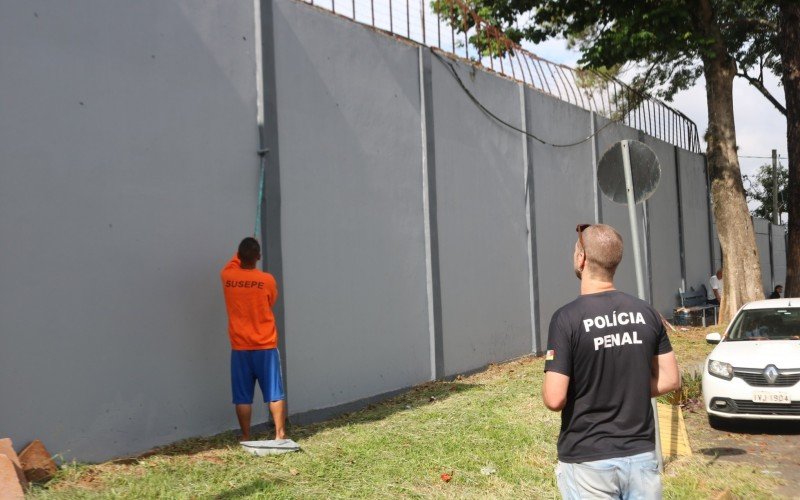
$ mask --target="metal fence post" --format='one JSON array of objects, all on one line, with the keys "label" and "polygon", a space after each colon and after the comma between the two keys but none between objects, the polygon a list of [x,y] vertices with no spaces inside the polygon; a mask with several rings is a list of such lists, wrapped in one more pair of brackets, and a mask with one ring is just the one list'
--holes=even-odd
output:
[{"label": "metal fence post", "polygon": [[431,379],[435,380],[444,376],[444,359],[441,320],[441,298],[439,268],[438,241],[438,228],[436,212],[436,191],[434,154],[433,147],[434,143],[432,138],[429,134],[429,124],[432,124],[432,114],[428,107],[428,97],[426,88],[429,82],[425,79],[425,55],[423,47],[418,47],[419,69],[420,124],[421,136],[421,152],[423,213],[426,277],[426,295],[427,299]]},{"label": "metal fence post", "polygon": [[[537,253],[534,247],[535,241],[535,231],[533,211],[532,173],[529,159],[528,138],[525,133],[521,133],[522,147],[522,158],[525,208],[527,260],[529,295],[529,303],[531,319],[531,349],[533,353],[539,353],[543,351],[538,326],[538,274]],[[518,82],[521,123],[521,129],[527,132],[527,117],[525,91],[525,85]]]}]

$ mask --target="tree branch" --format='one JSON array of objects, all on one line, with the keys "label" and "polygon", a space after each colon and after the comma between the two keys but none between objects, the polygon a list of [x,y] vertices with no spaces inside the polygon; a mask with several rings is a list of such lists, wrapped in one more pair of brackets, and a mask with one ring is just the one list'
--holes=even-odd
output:
[{"label": "tree branch", "polygon": [[743,78],[752,86],[758,90],[780,113],[786,116],[786,107],[778,101],[763,84],[759,79],[751,76],[745,72],[737,72],[736,76]]},{"label": "tree branch", "polygon": [[773,21],[763,18],[740,18],[721,25],[725,28],[729,28],[733,26],[737,26],[744,27],[753,31],[757,31],[762,30],[766,32],[773,32],[777,31],[777,24]]}]

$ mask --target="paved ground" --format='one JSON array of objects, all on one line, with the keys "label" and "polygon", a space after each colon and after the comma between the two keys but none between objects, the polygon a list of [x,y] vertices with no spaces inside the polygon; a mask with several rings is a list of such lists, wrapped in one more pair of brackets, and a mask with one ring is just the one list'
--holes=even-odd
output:
[{"label": "paved ground", "polygon": [[800,499],[800,421],[738,421],[717,429],[711,428],[708,423],[707,416],[700,403],[697,408],[691,406],[684,411],[684,415],[693,453],[705,456],[711,461],[722,460],[749,463],[753,465],[754,469],[763,473],[776,476],[784,483],[779,489],[777,493],[785,498]]}]

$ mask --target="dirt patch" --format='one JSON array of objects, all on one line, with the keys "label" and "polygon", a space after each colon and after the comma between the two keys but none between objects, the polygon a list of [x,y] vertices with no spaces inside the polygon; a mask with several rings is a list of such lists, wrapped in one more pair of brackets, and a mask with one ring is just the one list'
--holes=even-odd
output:
[{"label": "dirt patch", "polygon": [[687,409],[684,414],[693,454],[707,458],[710,463],[718,460],[750,464],[755,472],[776,477],[782,484],[775,493],[785,498],[800,499],[800,421],[755,421],[740,420],[725,424],[716,429],[709,425],[706,413],[701,404]]}]

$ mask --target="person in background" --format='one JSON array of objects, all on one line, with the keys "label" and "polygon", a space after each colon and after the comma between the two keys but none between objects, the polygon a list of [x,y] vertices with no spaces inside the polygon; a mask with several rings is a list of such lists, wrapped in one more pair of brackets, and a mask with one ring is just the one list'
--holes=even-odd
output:
[{"label": "person in background", "polygon": [[707,303],[715,305],[720,305],[723,291],[723,273],[722,268],[719,268],[714,275],[710,276],[709,283],[708,298]]},{"label": "person in background", "polygon": [[774,288],[773,292],[770,294],[769,299],[777,299],[781,298],[783,290],[783,289],[782,285],[776,285]]},{"label": "person in background", "polygon": [[249,441],[252,406],[256,380],[260,386],[264,400],[268,404],[275,426],[275,439],[285,439],[286,400],[283,387],[280,355],[278,349],[278,334],[272,308],[278,296],[277,284],[273,276],[256,268],[257,262],[261,259],[260,246],[256,239],[249,237],[243,239],[239,245],[237,253],[222,269],[221,277],[228,318],[228,332],[231,345],[231,378],[233,401],[242,434],[242,441]]},{"label": "person in background", "polygon": [[561,428],[557,445],[558,454],[557,483],[564,499],[595,498],[627,498],[648,499],[661,498],[661,481],[655,449],[655,431],[654,414],[650,399],[681,387],[677,361],[659,314],[646,302],[615,289],[613,277],[622,257],[623,242],[617,231],[610,225],[579,225],[573,258],[574,270],[581,283],[579,297],[556,311],[550,321],[542,396],[547,409],[561,412]]}]

